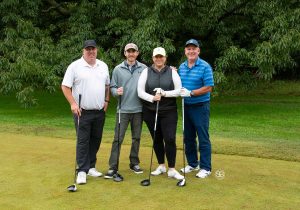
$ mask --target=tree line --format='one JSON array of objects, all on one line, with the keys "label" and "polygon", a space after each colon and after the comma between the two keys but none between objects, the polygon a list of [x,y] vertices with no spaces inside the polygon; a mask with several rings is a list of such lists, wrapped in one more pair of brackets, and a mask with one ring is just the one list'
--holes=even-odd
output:
[{"label": "tree line", "polygon": [[26,106],[36,103],[33,94],[35,90],[57,91],[62,77],[69,63],[81,56],[82,42],[87,39],[95,39],[99,47],[99,58],[105,61],[111,69],[123,59],[123,50],[126,43],[133,42],[138,45],[141,53],[139,60],[147,64],[151,64],[151,54],[153,49],[158,46],[164,47],[168,53],[168,63],[177,67],[184,59],[184,43],[191,38],[201,41],[201,56],[213,66],[215,81],[219,89],[225,89],[240,84],[251,87],[258,81],[263,80],[268,81],[288,75],[299,78],[300,48],[300,2],[296,0],[160,0],[83,0],[79,1],[67,0],[6,0],[0,2],[0,12],[1,16],[0,25],[0,94],[15,93],[18,100]]}]

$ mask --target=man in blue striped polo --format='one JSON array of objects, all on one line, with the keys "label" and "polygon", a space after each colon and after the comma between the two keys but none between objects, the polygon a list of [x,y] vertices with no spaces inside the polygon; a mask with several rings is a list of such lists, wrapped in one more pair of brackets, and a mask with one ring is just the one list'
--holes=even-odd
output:
[{"label": "man in blue striped polo", "polygon": [[[199,58],[200,48],[198,41],[194,39],[189,39],[185,45],[185,53],[187,60],[179,66],[179,73],[182,83],[181,96],[184,97],[184,129],[185,137],[184,141],[186,150],[185,149],[188,165],[180,171],[187,173],[201,169],[195,176],[199,178],[205,178],[211,174],[211,143],[209,137],[210,100],[210,94],[214,85],[213,74],[211,66],[205,61]],[[196,136],[198,136],[199,149],[200,153],[200,163],[198,159]]]}]

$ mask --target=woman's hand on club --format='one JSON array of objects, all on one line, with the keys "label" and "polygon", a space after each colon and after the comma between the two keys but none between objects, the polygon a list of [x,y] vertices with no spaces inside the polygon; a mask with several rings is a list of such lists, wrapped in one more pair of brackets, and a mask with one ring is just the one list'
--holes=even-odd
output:
[{"label": "woman's hand on club", "polygon": [[156,94],[159,94],[164,97],[166,94],[164,90],[160,88],[155,88],[154,91],[156,91]]},{"label": "woman's hand on club", "polygon": [[161,99],[161,94],[157,94],[153,97],[153,101],[160,101]]}]

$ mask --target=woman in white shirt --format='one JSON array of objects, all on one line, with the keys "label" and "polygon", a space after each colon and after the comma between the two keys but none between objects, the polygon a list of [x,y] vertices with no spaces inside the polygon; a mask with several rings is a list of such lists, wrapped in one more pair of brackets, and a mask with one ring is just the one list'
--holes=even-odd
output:
[{"label": "woman in white shirt", "polygon": [[177,110],[176,97],[180,96],[181,82],[180,78],[177,72],[166,65],[166,52],[164,48],[158,47],[153,50],[153,65],[143,70],[138,83],[138,96],[142,99],[143,109],[143,119],[147,125],[153,139],[154,136],[154,131],[156,110],[157,102],[159,105],[155,137],[153,145],[159,166],[150,173],[155,176],[166,172],[165,157],[166,156],[168,164],[168,177],[174,178],[180,180],[184,178],[175,168],[176,156],[176,132],[178,117]]}]

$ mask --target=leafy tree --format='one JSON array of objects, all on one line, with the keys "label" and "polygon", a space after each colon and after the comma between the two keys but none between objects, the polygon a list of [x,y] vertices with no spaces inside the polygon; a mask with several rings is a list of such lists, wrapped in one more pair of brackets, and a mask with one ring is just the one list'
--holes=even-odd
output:
[{"label": "leafy tree", "polygon": [[57,65],[57,58],[55,55],[55,47],[47,30],[41,30],[39,27],[35,26],[41,1],[2,1],[0,5],[1,14],[3,14],[1,25],[6,26],[1,30],[0,57],[0,92],[4,93],[15,92],[18,100],[26,106],[37,103],[36,102],[32,95],[34,90],[42,88],[51,91],[55,91],[58,84],[59,79],[53,70],[53,66]]},{"label": "leafy tree", "polygon": [[299,74],[300,48],[300,4],[298,0],[255,0],[251,1],[241,0],[149,0],[83,0],[79,1],[69,0],[62,1],[58,0],[8,0],[0,2],[1,19],[0,24],[0,93],[8,93],[15,92],[19,101],[26,106],[36,103],[33,94],[35,90],[42,89],[49,91],[57,90],[68,64],[81,56],[82,42],[86,39],[96,39],[99,46],[99,57],[107,63],[111,69],[123,59],[123,49],[126,43],[135,42],[139,46],[141,54],[139,59],[146,63],[151,63],[151,54],[154,47],[163,46],[168,51],[168,62],[173,65],[179,65],[185,58],[183,53],[185,41],[191,38],[195,38],[202,41],[201,56],[213,65],[215,78],[218,87],[225,87],[230,88],[240,84],[247,88],[251,88],[259,80],[271,80],[274,76],[283,74],[287,72],[294,72],[294,76]]}]

